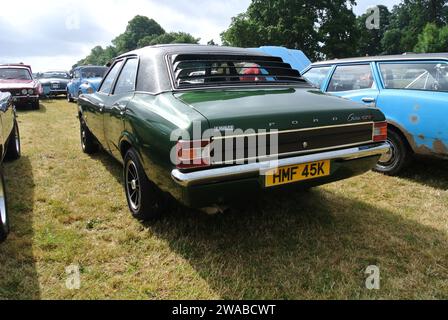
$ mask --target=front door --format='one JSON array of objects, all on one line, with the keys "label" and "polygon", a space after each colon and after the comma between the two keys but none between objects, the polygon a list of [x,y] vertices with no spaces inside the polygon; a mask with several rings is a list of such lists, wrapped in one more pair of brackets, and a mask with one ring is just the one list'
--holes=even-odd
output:
[{"label": "front door", "polygon": [[326,89],[328,93],[348,99],[361,103],[368,106],[376,106],[376,104],[379,92],[376,80],[373,74],[371,64],[367,63],[365,64],[343,65],[337,66],[332,76]]}]

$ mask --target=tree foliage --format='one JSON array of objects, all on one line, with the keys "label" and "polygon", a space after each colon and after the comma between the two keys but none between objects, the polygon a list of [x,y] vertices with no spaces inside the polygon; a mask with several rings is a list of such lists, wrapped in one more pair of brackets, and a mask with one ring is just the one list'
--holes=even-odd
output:
[{"label": "tree foliage", "polygon": [[366,27],[366,21],[370,14],[365,14],[356,18],[353,12],[354,0],[313,1],[307,0],[253,0],[245,13],[240,14],[233,18],[228,29],[221,34],[223,45],[246,47],[256,47],[266,45],[276,45],[303,50],[311,59],[328,58],[340,58],[359,55],[398,54],[415,50],[427,52],[438,49],[447,50],[445,36],[448,31],[444,26],[448,23],[448,17],[447,0],[404,0],[390,11],[386,6],[380,5],[380,28],[371,30]]},{"label": "tree foliage", "polygon": [[112,45],[105,47],[97,46],[92,49],[90,54],[73,66],[92,64],[93,65],[104,65],[111,61],[115,57],[123,53],[147,46],[151,45],[177,43],[197,43],[201,40],[185,32],[176,32],[166,33],[164,29],[154,20],[144,16],[136,15],[128,24],[125,32],[118,36],[112,41]]}]

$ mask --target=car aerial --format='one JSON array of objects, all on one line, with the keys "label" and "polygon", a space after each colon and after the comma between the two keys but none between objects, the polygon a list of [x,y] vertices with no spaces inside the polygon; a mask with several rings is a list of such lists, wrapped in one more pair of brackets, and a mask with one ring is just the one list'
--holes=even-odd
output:
[{"label": "car aerial", "polygon": [[89,94],[97,91],[98,87],[102,80],[104,75],[108,68],[103,66],[81,66],[72,70],[70,74],[72,78],[68,84],[66,93],[68,102],[72,102],[78,99],[79,95],[84,94]]},{"label": "car aerial", "polygon": [[390,152],[382,157],[376,167],[377,171],[392,175],[399,174],[409,163],[413,155],[421,155],[448,158],[448,80],[448,53],[439,54],[413,54],[345,59],[315,63],[304,71],[304,77],[324,92],[339,96],[363,103],[368,106],[376,106],[385,113],[388,123],[388,141],[391,147]]},{"label": "car aerial", "polygon": [[68,72],[64,71],[49,71],[47,72],[39,73],[37,77],[42,87],[42,95],[46,97],[62,95],[67,95],[67,86],[70,80],[70,76]]},{"label": "car aerial", "polygon": [[9,64],[5,65],[0,65],[0,91],[10,92],[16,106],[29,106],[33,109],[39,109],[39,97],[42,92],[42,87],[39,82],[33,78],[32,74],[31,67],[23,64]]},{"label": "car aerial", "polygon": [[[121,55],[114,60],[97,92],[80,96],[78,102],[82,151],[90,154],[98,151],[100,146],[123,164],[124,189],[130,210],[135,218],[145,220],[159,217],[170,195],[188,207],[202,209],[211,209],[229,205],[237,201],[251,201],[260,193],[275,189],[287,189],[291,187],[311,187],[351,177],[371,170],[381,155],[390,149],[386,142],[387,124],[381,111],[339,98],[325,95],[305,81],[298,72],[279,58],[245,49],[195,45],[161,45],[141,49]],[[245,72],[257,68],[259,72]]]},{"label": "car aerial", "polygon": [[16,117],[15,108],[13,104],[13,99],[10,93],[0,92],[0,242],[5,240],[10,230],[9,223],[8,208],[7,204],[5,184],[3,176],[3,168],[1,164],[5,158],[8,160],[15,160],[19,158],[21,154],[20,139],[19,129]]}]

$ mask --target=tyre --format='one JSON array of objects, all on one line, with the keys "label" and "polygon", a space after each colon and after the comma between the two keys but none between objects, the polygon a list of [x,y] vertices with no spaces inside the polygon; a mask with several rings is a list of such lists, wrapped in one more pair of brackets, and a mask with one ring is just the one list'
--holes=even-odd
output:
[{"label": "tyre", "polygon": [[99,146],[95,138],[88,128],[84,121],[80,119],[80,136],[81,146],[84,153],[89,154],[93,154],[99,151]]},{"label": "tyre", "polygon": [[136,151],[132,148],[125,154],[124,165],[124,170],[123,174],[124,178],[124,187],[129,208],[134,218],[143,221],[155,220],[160,217],[166,206],[165,198],[163,194],[147,177],[145,173]]},{"label": "tyre", "polygon": [[7,204],[6,195],[5,184],[2,172],[0,172],[0,243],[7,239],[6,238],[10,230]]},{"label": "tyre", "polygon": [[21,155],[21,148],[20,135],[18,123],[15,119],[13,129],[8,140],[7,148],[5,158],[10,161],[19,159]]},{"label": "tyre", "polygon": [[408,166],[412,158],[412,153],[409,147],[407,142],[400,134],[393,130],[388,129],[388,137],[387,141],[390,146],[390,152],[389,152],[381,157],[375,168],[375,171],[388,175],[393,176],[398,175],[402,170]]},{"label": "tyre", "polygon": [[40,108],[40,103],[39,99],[37,100],[32,102],[31,106],[32,110],[39,110]]},{"label": "tyre", "polygon": [[70,103],[74,102],[74,100],[72,96],[69,92],[67,92],[66,97],[68,102]]}]

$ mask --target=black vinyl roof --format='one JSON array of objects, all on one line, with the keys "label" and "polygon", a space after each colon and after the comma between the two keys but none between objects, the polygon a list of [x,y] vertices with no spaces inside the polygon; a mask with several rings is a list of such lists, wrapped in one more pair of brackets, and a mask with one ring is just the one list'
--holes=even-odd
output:
[{"label": "black vinyl roof", "polygon": [[448,53],[432,53],[418,54],[413,53],[409,54],[395,55],[373,56],[369,56],[352,58],[337,59],[319,62],[313,63],[313,66],[326,65],[340,64],[349,63],[364,62],[387,61],[392,61],[415,60],[448,60]]},{"label": "black vinyl roof", "polygon": [[[168,44],[162,45],[150,46],[132,51],[119,56],[114,60],[130,57],[137,57],[140,59],[139,66],[139,70],[137,82],[137,91],[143,92],[147,92],[155,94],[168,91],[172,91],[177,89],[175,75],[172,74],[173,62],[177,57],[191,55],[204,56],[208,55],[223,56],[242,56],[255,58],[262,57],[258,60],[269,60],[274,59],[273,56],[254,50],[241,48],[217,46],[186,44]],[[279,62],[284,63],[281,58],[274,58],[279,59]],[[297,78],[301,76],[298,72]]]}]

